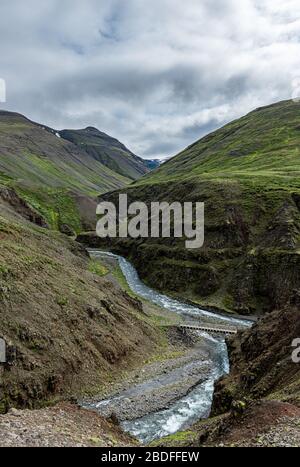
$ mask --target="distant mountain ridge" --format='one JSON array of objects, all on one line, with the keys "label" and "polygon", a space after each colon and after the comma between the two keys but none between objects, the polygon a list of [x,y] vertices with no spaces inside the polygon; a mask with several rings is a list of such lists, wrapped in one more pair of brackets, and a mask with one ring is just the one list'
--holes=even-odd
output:
[{"label": "distant mountain ridge", "polygon": [[119,174],[134,180],[136,180],[150,171],[146,161],[132,153],[126,146],[116,139],[104,133],[93,127],[88,127],[81,130],[65,130],[59,131],[59,135],[66,140],[71,142],[87,152],[94,159]]},{"label": "distant mountain ridge", "polygon": [[43,184],[50,187],[62,187],[71,189],[78,192],[92,195],[115,188],[119,188],[129,183],[130,179],[115,173],[87,154],[84,150],[60,137],[59,132],[50,128],[34,122],[19,114],[1,111],[0,116],[0,172],[15,179],[21,180],[24,184]]},{"label": "distant mountain ridge", "polygon": [[159,167],[159,166],[164,162],[158,159],[151,159],[153,160],[149,159],[151,160],[145,160],[146,166],[151,170],[153,170]]},{"label": "distant mountain ridge", "polygon": [[[128,150],[117,140],[93,128],[89,127],[84,131],[62,132],[32,121],[20,114],[14,112],[0,111],[0,185],[12,188],[35,209],[44,216],[45,220],[50,227],[59,228],[61,224],[67,224],[77,231],[87,228],[92,228],[96,220],[96,198],[98,194],[122,188],[128,184],[150,171],[143,161]],[[67,137],[75,142],[69,141]]]}]

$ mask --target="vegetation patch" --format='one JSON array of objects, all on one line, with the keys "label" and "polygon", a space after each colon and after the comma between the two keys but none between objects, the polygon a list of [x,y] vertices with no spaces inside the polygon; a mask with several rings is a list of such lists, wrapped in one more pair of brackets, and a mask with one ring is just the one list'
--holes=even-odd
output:
[{"label": "vegetation patch", "polygon": [[88,270],[92,273],[102,277],[108,274],[109,272],[109,270],[97,259],[91,259],[89,262]]}]

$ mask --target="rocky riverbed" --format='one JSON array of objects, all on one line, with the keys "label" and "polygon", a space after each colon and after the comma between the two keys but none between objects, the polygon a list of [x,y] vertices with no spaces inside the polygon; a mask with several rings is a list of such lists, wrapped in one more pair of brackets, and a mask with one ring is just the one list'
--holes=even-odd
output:
[{"label": "rocky riverbed", "polygon": [[[229,372],[229,366],[227,349],[224,337],[215,337],[204,332],[194,331],[190,334],[173,324],[173,330],[181,335],[181,346],[185,347],[178,354],[178,342],[172,342],[172,338],[178,339],[178,335],[169,336],[169,346],[174,344],[177,352],[175,357],[169,356],[162,348],[160,358],[149,364],[145,363],[138,373],[123,380],[119,387],[109,387],[106,393],[93,400],[86,400],[82,402],[83,407],[94,410],[106,417],[111,417],[116,421],[120,422],[123,429],[137,438],[144,444],[189,427],[199,419],[207,418],[210,414],[215,382],[222,376]],[[241,327],[247,327],[253,324],[235,317],[223,316],[171,298],[161,294],[142,283],[134,267],[123,258],[110,253],[90,250],[91,256],[105,264],[110,269],[116,267],[120,269],[120,274],[118,278],[128,289],[129,293],[133,293],[143,300],[143,308],[146,316],[148,304],[159,308],[161,316],[156,318],[163,319],[165,323],[166,315],[171,312],[173,317],[177,317],[178,324],[187,320],[200,324],[222,324]],[[166,333],[171,331],[167,324]]]},{"label": "rocky riverbed", "polygon": [[[121,264],[124,276],[113,275],[116,267],[117,257],[106,256],[106,264],[110,273],[106,278],[107,283],[113,282],[115,287],[126,288],[125,279],[129,288],[128,293],[132,292],[144,298],[139,311],[144,321],[157,325],[157,329],[160,334],[160,346],[149,355],[149,361],[137,361],[134,365],[123,368],[119,375],[112,373],[110,381],[103,385],[98,398],[81,401],[82,411],[73,412],[70,408],[64,409],[57,406],[54,417],[51,410],[8,414],[2,421],[3,438],[6,431],[12,434],[8,438],[8,445],[46,446],[51,445],[70,445],[87,446],[92,444],[107,446],[113,445],[114,441],[104,438],[105,430],[100,431],[102,422],[107,424],[106,429],[110,432],[111,427],[120,424],[119,433],[121,428],[130,435],[123,434],[127,444],[133,443],[130,434],[144,444],[189,427],[198,420],[209,416],[212,402],[214,384],[217,379],[229,371],[227,348],[223,337],[216,338],[205,333],[184,330],[177,325],[186,320],[186,314],[196,320],[214,321],[240,323],[240,320],[219,316],[174,300],[159,294],[142,284],[131,265],[124,260]],[[83,416],[83,429],[78,427]],[[91,417],[91,425],[88,424],[88,413]],[[74,438],[71,430],[74,423]],[[122,445],[117,435],[117,444]],[[98,432],[101,436],[93,435]]]},{"label": "rocky riverbed", "polygon": [[130,373],[125,381],[117,385],[107,396],[102,402],[96,399],[82,402],[84,407],[97,410],[102,416],[109,417],[114,416],[120,421],[133,420],[158,411],[169,408],[176,401],[187,395],[193,388],[207,380],[210,371],[211,349],[207,342],[195,334],[184,334],[181,330],[172,329],[169,333],[170,345],[174,345],[174,357],[164,359],[157,361],[148,363],[141,369],[136,370]]},{"label": "rocky riverbed", "polygon": [[179,328],[172,328],[168,330],[169,336],[169,345],[173,346],[176,355],[170,356],[162,354],[160,360],[147,364],[131,373],[124,381],[107,393],[105,398],[83,401],[83,407],[97,412],[101,415],[120,424],[123,429],[135,437],[144,444],[189,427],[199,419],[208,417],[210,413],[214,383],[221,375],[228,371],[226,344],[222,338],[215,339],[211,336],[193,331],[188,333]]}]

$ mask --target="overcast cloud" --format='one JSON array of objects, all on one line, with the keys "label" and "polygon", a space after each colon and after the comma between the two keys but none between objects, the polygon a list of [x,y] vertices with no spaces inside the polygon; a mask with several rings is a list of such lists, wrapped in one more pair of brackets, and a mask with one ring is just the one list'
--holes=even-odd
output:
[{"label": "overcast cloud", "polygon": [[30,118],[56,128],[79,128],[92,125],[118,138],[136,153],[146,158],[171,156],[213,129],[257,107],[291,97],[296,83],[298,87],[300,74],[300,0],[58,0],[0,0],[0,77],[7,81],[7,102],[0,107],[24,113]]}]

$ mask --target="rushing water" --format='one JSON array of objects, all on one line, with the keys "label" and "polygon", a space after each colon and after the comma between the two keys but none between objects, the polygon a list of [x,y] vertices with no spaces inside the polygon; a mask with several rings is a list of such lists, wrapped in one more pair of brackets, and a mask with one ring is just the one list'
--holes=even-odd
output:
[{"label": "rushing water", "polygon": [[186,304],[178,300],[171,298],[152,289],[144,284],[140,279],[136,270],[132,264],[122,257],[108,252],[93,250],[88,250],[92,256],[100,258],[104,256],[115,258],[117,260],[130,288],[134,293],[147,300],[148,300],[161,307],[179,314],[189,315],[195,317],[209,317],[212,321],[216,320],[220,321],[241,327],[242,326],[251,326],[253,323],[249,321],[228,317],[202,309],[196,306]]},{"label": "rushing water", "polygon": [[155,413],[151,413],[139,419],[128,421],[122,423],[124,430],[129,432],[145,444],[152,441],[188,428],[197,421],[208,417],[211,409],[215,381],[225,374],[229,372],[229,365],[227,349],[224,339],[215,339],[210,336],[203,333],[202,335],[214,342],[215,347],[216,357],[211,363],[211,370],[206,381],[200,384],[186,396],[178,400],[170,408]]},{"label": "rushing water", "polygon": [[[155,413],[151,413],[141,418],[123,422],[122,426],[124,430],[130,433],[139,439],[142,443],[148,443],[152,441],[188,428],[195,422],[209,416],[213,397],[214,384],[220,377],[229,372],[229,365],[227,347],[224,339],[220,338],[215,338],[208,334],[200,332],[200,335],[209,342],[213,350],[210,365],[210,371],[206,380],[200,384],[187,395],[174,403],[167,409]],[[248,327],[252,325],[252,322],[224,316],[204,310],[195,306],[186,304],[162,294],[146,286],[140,279],[136,270],[125,258],[110,253],[97,250],[89,250],[92,257],[111,257],[117,260],[131,290],[141,297],[161,307],[177,313],[200,318],[203,317],[212,321],[224,322],[241,327]],[[101,411],[101,407],[108,406],[115,398],[88,405]]]}]

